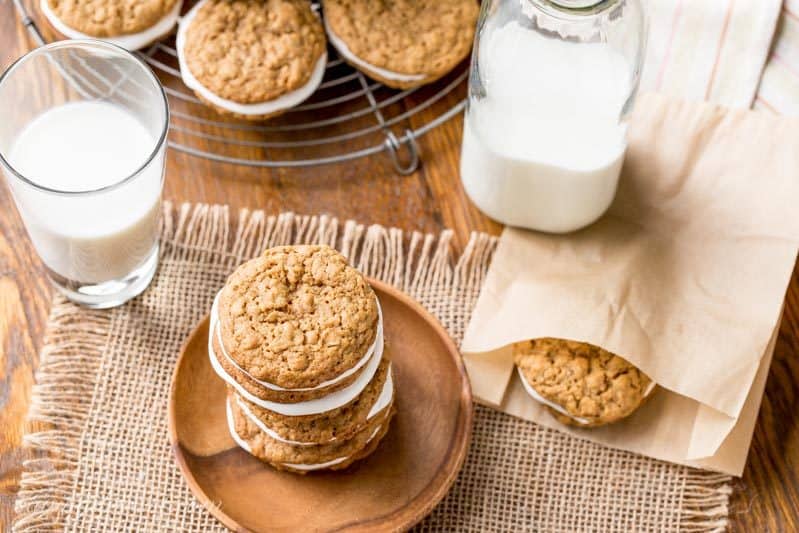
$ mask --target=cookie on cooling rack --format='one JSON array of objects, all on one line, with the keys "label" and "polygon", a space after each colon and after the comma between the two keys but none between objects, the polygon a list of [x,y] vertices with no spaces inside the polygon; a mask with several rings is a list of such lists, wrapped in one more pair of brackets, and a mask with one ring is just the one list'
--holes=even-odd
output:
[{"label": "cookie on cooling rack", "polygon": [[170,33],[177,22],[183,0],[41,0],[40,6],[43,13],[52,26],[65,37],[75,39],[92,38],[101,39],[130,50],[141,49],[164,37]]},{"label": "cookie on cooling rack", "polygon": [[319,85],[324,75],[327,56],[325,34],[319,18],[307,0],[201,0],[180,21],[176,44],[183,82],[205,103],[219,112],[250,120],[261,120],[278,115],[308,98]]},{"label": "cookie on cooling rack", "polygon": [[543,338],[517,343],[513,347],[514,359],[519,375],[526,390],[531,397],[547,406],[550,413],[561,423],[586,428],[602,426],[622,419],[633,413],[656,387],[649,377],[624,359],[591,344],[552,338]]},{"label": "cookie on cooling rack", "polygon": [[346,62],[389,87],[405,89],[429,83],[445,75],[470,53],[479,9],[476,0],[323,0],[325,26],[330,42]]}]

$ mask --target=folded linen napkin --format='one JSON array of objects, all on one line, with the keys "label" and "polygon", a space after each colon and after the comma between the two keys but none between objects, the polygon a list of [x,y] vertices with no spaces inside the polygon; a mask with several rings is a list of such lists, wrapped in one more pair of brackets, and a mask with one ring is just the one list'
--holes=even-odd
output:
[{"label": "folded linen napkin", "polygon": [[749,108],[753,102],[775,32],[782,4],[782,0],[759,0],[753,3],[731,0],[643,0],[649,23],[649,34],[646,58],[641,81],[641,90],[658,92],[674,97],[696,101],[708,100],[728,107]]}]

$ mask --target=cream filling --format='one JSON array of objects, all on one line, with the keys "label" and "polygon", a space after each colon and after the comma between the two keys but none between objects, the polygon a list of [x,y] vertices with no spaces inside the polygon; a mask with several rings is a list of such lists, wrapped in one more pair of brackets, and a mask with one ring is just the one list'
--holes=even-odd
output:
[{"label": "cream filling", "polygon": [[227,352],[222,341],[221,328],[218,324],[218,301],[221,291],[216,296],[212,304],[211,317],[211,322],[218,325],[213,331],[217,336],[221,348],[222,354],[235,368],[260,385],[266,388],[277,391],[286,392],[301,392],[317,390],[334,385],[357,372],[362,366],[368,362],[376,348],[377,342],[377,338],[382,337],[383,327],[382,311],[379,301],[375,296],[378,310],[378,315],[377,332],[375,340],[355,366],[340,374],[335,378],[323,382],[314,387],[306,388],[297,388],[289,389],[278,386],[268,382],[257,379],[241,367],[237,363]]},{"label": "cream filling", "polygon": [[[250,393],[225,371],[219,362],[213,348],[213,335],[209,334],[208,343],[209,359],[215,372],[241,395],[251,402],[265,409],[273,411],[286,416],[303,416],[323,413],[345,405],[357,397],[364,389],[371,380],[376,372],[382,359],[384,348],[384,339],[382,330],[378,330],[375,349],[371,358],[363,370],[353,383],[346,387],[320,398],[298,403],[281,403],[264,400],[257,397]],[[217,324],[212,315],[209,332],[213,332]]]},{"label": "cream filling", "polygon": [[[346,456],[346,457],[334,459],[325,463],[309,464],[287,463],[282,463],[282,465],[291,468],[298,470],[309,471],[327,468],[343,462],[350,458],[350,456]],[[382,425],[376,428],[370,436],[365,445],[366,446],[372,441],[382,428]]]},{"label": "cream filling", "polygon": [[[349,459],[349,455],[321,463],[309,464],[287,463],[280,463],[284,466],[298,470],[309,471],[327,468],[343,462]],[[237,445],[252,455],[251,447],[236,432],[231,409],[230,404],[226,401],[226,413],[229,432],[231,436]],[[380,424],[373,432],[367,441],[366,445],[374,439],[382,427]]]},{"label": "cream filling", "polygon": [[[560,405],[543,398],[528,382],[525,378],[520,368],[517,366],[517,371],[521,382],[527,393],[535,400],[543,404],[548,406],[582,425],[587,425],[591,423],[591,420],[584,418],[575,416],[571,414],[564,408]],[[644,399],[651,393],[656,385],[654,381],[651,381],[643,396]]]},{"label": "cream filling", "polygon": [[201,84],[190,71],[184,53],[184,48],[187,31],[198,10],[207,0],[201,0],[181,19],[176,38],[176,47],[180,68],[181,76],[185,85],[196,92],[209,102],[223,109],[242,115],[269,115],[296,106],[312,95],[322,81],[326,69],[327,57],[327,51],[323,53],[317,61],[309,81],[301,87],[271,100],[254,104],[244,104],[220,97]]},{"label": "cream filling", "polygon": [[41,0],[40,7],[45,16],[58,32],[71,39],[97,39],[114,44],[131,51],[143,48],[169,34],[177,22],[182,3],[180,0],[176,4],[171,10],[154,25],[140,32],[109,37],[98,37],[83,33],[67,25],[57,17],[48,4],[48,0]]},{"label": "cream filling", "polygon": [[373,65],[358,57],[352,52],[344,41],[333,32],[326,19],[324,19],[325,28],[330,42],[340,55],[351,62],[365,70],[373,73],[381,78],[403,82],[411,82],[425,80],[426,74],[405,74],[392,71]]},{"label": "cream filling", "polygon": [[[263,423],[252,411],[245,403],[241,401],[240,397],[236,396],[235,401],[244,414],[260,429],[270,437],[284,443],[297,446],[312,446],[331,443],[338,439],[334,438],[325,442],[305,442],[289,440],[284,438]],[[384,409],[390,405],[394,393],[391,369],[389,366],[388,375],[380,394],[375,403],[370,410],[367,416],[366,421],[370,420]]]}]

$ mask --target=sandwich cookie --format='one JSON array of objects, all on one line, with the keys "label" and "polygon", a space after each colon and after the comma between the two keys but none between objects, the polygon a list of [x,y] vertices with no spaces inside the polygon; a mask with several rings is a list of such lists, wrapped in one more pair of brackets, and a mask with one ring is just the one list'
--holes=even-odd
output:
[{"label": "sandwich cookie", "polygon": [[586,428],[603,426],[618,421],[632,414],[654,390],[655,383],[641,371],[622,358],[598,347],[586,343],[550,338],[543,338],[517,343],[513,347],[514,361],[524,388],[532,398],[544,404],[552,415],[562,423]]},{"label": "sandwich cookie", "polygon": [[210,327],[209,332],[211,345],[209,351],[224,372],[219,375],[224,379],[233,380],[232,386],[241,386],[250,394],[261,400],[274,401],[281,403],[301,402],[321,397],[351,385],[356,380],[377,352],[379,357],[384,347],[382,312],[377,302],[378,318],[376,336],[374,341],[360,360],[353,366],[332,379],[320,383],[312,387],[284,388],[264,380],[260,380],[239,365],[230,355],[225,347],[219,324],[219,294],[214,301],[210,315]]},{"label": "sandwich cookie", "polygon": [[330,42],[346,62],[389,87],[406,89],[432,82],[446,74],[468,55],[471,49],[479,7],[474,0],[323,0],[325,28]]},{"label": "sandwich cookie", "polygon": [[236,402],[242,413],[252,420],[263,432],[276,440],[295,445],[314,445],[348,439],[374,417],[380,416],[393,401],[394,395],[394,388],[390,362],[384,358],[376,375],[359,396],[349,403],[334,410],[316,414],[296,417],[289,417],[262,408],[246,400],[229,387],[228,400]]},{"label": "sandwich cookie", "polygon": [[228,425],[231,435],[238,445],[255,457],[270,464],[276,468],[301,473],[324,469],[341,469],[370,453],[387,431],[390,419],[394,413],[392,405],[386,408],[381,416],[374,418],[349,439],[315,446],[297,446],[276,440],[265,433],[248,417],[243,415],[237,403],[228,401],[227,408]]},{"label": "sandwich cookie", "polygon": [[131,51],[143,48],[161,39],[170,33],[177,23],[182,3],[182,0],[41,0],[40,5],[42,12],[53,27],[65,37],[73,39],[100,39]]},{"label": "sandwich cookie", "polygon": [[218,112],[249,120],[261,120],[278,115],[304,101],[316,90],[324,75],[327,59],[325,34],[318,16],[312,10],[309,2],[302,0],[201,0],[181,20],[177,34],[176,45],[181,74],[185,84],[194,91],[198,98]]},{"label": "sandwich cookie", "polygon": [[260,256],[239,266],[229,278],[212,305],[208,342],[209,360],[214,370],[228,385],[226,407],[230,432],[238,445],[259,459],[279,469],[302,473],[314,470],[343,468],[372,452],[388,429],[394,402],[394,380],[388,347],[385,342],[382,312],[376,296],[363,276],[349,265],[341,254],[326,246],[285,246],[269,249]]},{"label": "sandwich cookie", "polygon": [[269,249],[260,256],[239,266],[229,278],[218,298],[218,334],[227,354],[247,376],[271,385],[261,387],[273,396],[271,400],[284,403],[295,401],[294,395],[304,393],[319,397],[356,381],[370,366],[370,362],[362,363],[371,350],[377,357],[382,351],[382,329],[378,301],[370,286],[359,272],[348,265],[345,258],[332,248],[325,246],[283,246]]},{"label": "sandwich cookie", "polygon": [[286,416],[305,416],[328,412],[343,406],[354,400],[365,388],[376,372],[381,362],[384,349],[384,344],[382,336],[377,339],[378,344],[364,370],[358,374],[356,379],[346,387],[322,396],[305,401],[289,403],[283,403],[265,400],[253,394],[236,380],[223,368],[217,355],[214,343],[216,336],[209,336],[209,358],[213,369],[221,378],[234,388],[235,392],[252,403],[264,409]]}]

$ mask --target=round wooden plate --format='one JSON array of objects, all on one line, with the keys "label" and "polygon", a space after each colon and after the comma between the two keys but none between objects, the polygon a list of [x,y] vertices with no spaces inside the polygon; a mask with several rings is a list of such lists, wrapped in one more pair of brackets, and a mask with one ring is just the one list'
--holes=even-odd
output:
[{"label": "round wooden plate", "polygon": [[394,531],[410,528],[432,510],[450,488],[464,461],[471,434],[473,411],[470,385],[457,348],[437,320],[407,296],[385,284],[369,280],[381,302],[387,342],[391,345],[395,380],[397,413],[387,434],[373,454],[343,471],[297,475],[276,471],[237,447],[229,436],[225,416],[225,384],[212,370],[207,353],[208,317],[199,324],[184,344],[172,380],[168,415],[170,439],[177,463],[194,495],[224,525],[236,531]]}]

